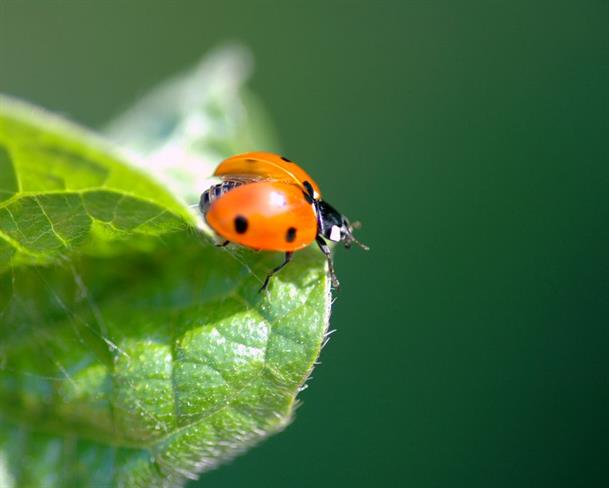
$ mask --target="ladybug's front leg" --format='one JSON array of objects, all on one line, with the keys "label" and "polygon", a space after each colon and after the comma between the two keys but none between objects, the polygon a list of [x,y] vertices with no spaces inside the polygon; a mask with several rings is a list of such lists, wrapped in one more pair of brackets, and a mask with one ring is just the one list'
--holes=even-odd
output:
[{"label": "ladybug's front leg", "polygon": [[271,271],[267,276],[262,286],[259,291],[260,292],[264,291],[268,286],[269,283],[272,276],[278,272],[285,266],[289,263],[292,257],[293,253],[294,252],[286,252],[285,255],[284,261],[278,266]]},{"label": "ladybug's front leg", "polygon": [[338,290],[340,284],[336,276],[334,269],[332,256],[331,251],[326,242],[319,234],[316,238],[316,241],[319,247],[326,257],[327,258],[328,266],[331,282],[333,287]]}]

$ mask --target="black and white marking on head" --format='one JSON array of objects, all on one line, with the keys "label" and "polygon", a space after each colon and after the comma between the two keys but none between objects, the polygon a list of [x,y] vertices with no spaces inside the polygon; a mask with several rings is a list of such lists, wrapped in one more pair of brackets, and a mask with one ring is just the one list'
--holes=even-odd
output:
[{"label": "black and white marking on head", "polygon": [[318,215],[318,229],[320,234],[324,237],[334,242],[339,242],[344,241],[346,237],[351,235],[350,225],[347,219],[335,209],[325,201],[321,200],[316,202],[316,206]]},{"label": "black and white marking on head", "polygon": [[248,227],[248,221],[244,216],[240,215],[239,215],[235,217],[234,222],[235,231],[239,234],[243,234],[247,231]]},{"label": "black and white marking on head", "polygon": [[329,239],[334,242],[340,242],[341,238],[342,238],[341,227],[340,227],[336,225],[332,225],[329,236]]},{"label": "black and white marking on head", "polygon": [[289,227],[286,232],[285,240],[290,243],[294,241],[296,238],[297,233],[297,229],[294,227]]},{"label": "black and white marking on head", "polygon": [[349,220],[343,215],[326,202],[322,200],[319,200],[314,203],[317,212],[318,226],[318,237],[321,236],[334,242],[342,242],[346,248],[351,247],[354,243],[366,250],[370,249],[357,240],[353,235],[353,230],[354,226],[350,224]]}]

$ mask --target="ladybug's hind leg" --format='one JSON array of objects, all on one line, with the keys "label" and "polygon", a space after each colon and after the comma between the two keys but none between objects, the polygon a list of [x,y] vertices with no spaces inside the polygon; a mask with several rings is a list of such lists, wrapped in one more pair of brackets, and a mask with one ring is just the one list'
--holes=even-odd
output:
[{"label": "ladybug's hind leg", "polygon": [[259,291],[260,292],[265,291],[268,286],[269,283],[272,276],[278,272],[285,266],[290,262],[293,254],[293,252],[286,252],[285,255],[284,261],[278,266],[271,271],[267,276],[262,286]]},{"label": "ladybug's hind leg", "polygon": [[226,247],[231,242],[228,240],[223,241],[225,242],[215,244],[215,247]]},{"label": "ladybug's hind leg", "polygon": [[335,289],[339,288],[340,284],[336,276],[334,269],[333,261],[330,249],[326,242],[321,236],[317,236],[316,241],[319,247],[326,257],[328,264],[328,268],[331,280],[332,285]]}]

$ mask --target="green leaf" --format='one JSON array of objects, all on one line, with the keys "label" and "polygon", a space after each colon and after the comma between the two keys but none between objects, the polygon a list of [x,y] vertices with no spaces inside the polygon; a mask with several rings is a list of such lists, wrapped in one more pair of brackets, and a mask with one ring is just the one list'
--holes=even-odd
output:
[{"label": "green leaf", "polygon": [[125,164],[107,144],[85,131],[54,116],[7,97],[0,97],[0,270],[24,264],[45,264],[54,262],[80,248],[85,252],[98,253],[108,249],[112,241],[140,236],[139,247],[149,241],[151,236],[156,236],[194,224],[194,220],[186,208],[161,186],[156,184],[138,170]]},{"label": "green leaf", "polygon": [[328,323],[330,298],[323,257],[312,248],[298,253],[293,262],[274,278],[268,293],[257,292],[267,272],[281,261],[281,255],[213,247],[211,239],[195,228],[196,218],[181,201],[184,196],[171,194],[164,188],[177,186],[166,173],[162,185],[126,162],[116,149],[82,129],[25,104],[2,97],[0,106],[0,257],[4,273],[0,273],[0,485],[60,487],[180,486],[185,480],[225,460],[285,426],[291,420],[295,399],[319,353]]}]

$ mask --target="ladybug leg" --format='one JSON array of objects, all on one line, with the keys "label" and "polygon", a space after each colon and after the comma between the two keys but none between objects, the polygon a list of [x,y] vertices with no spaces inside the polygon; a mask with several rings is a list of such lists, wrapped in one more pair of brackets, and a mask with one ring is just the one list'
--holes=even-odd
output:
[{"label": "ladybug leg", "polygon": [[229,243],[230,245],[230,241],[229,240],[225,240],[224,242],[217,244],[215,244],[215,247],[226,247]]},{"label": "ladybug leg", "polygon": [[278,272],[285,266],[290,262],[293,254],[293,252],[286,252],[285,255],[284,261],[278,266],[271,271],[267,276],[262,286],[259,291],[260,292],[265,291],[268,286],[269,283],[272,276]]},{"label": "ladybug leg", "polygon": [[319,247],[326,257],[328,263],[328,267],[331,281],[333,287],[338,290],[340,284],[336,276],[334,269],[332,256],[331,251],[326,242],[321,236],[317,236],[316,241]]}]

